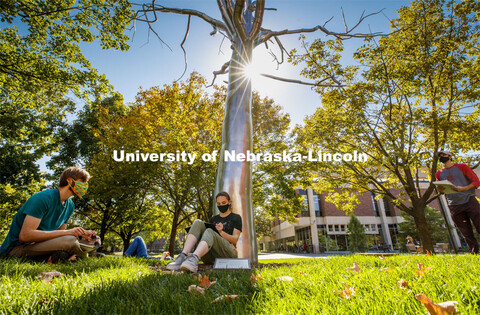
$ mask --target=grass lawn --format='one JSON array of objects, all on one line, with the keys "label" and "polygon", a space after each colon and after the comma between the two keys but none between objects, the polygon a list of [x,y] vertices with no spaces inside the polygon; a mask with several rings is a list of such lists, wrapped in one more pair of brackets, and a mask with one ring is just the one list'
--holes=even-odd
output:
[{"label": "grass lawn", "polygon": [[[263,261],[260,268],[253,270],[253,274],[261,274],[261,278],[252,286],[250,279],[252,272],[232,271],[207,271],[211,281],[218,281],[204,294],[190,294],[187,289],[190,285],[198,283],[191,274],[182,273],[172,274],[150,269],[157,262],[132,258],[110,257],[53,265],[25,262],[14,259],[0,259],[0,314],[219,314],[240,314],[247,313],[270,314],[427,314],[426,308],[415,298],[415,294],[425,293],[435,303],[451,300],[458,301],[459,314],[480,314],[480,256],[465,255],[413,256],[400,255],[385,258],[362,256],[333,257],[325,259],[306,259]],[[66,275],[49,282],[35,278],[40,272],[57,270]],[[231,294],[241,295],[237,300],[210,304],[216,297]],[[348,270],[355,262],[359,264],[360,272]],[[346,290],[346,285],[353,287],[356,291],[349,296]],[[419,262],[424,264],[423,272],[417,273]],[[403,287],[397,283],[404,279]]]}]

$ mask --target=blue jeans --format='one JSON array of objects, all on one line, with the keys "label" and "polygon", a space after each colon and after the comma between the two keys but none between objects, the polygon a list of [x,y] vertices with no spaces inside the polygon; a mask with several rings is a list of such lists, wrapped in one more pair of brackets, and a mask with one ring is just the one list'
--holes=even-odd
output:
[{"label": "blue jeans", "polygon": [[125,252],[126,257],[127,256],[133,256],[146,258],[150,257],[147,252],[146,244],[141,236],[137,236],[132,242],[129,247]]}]

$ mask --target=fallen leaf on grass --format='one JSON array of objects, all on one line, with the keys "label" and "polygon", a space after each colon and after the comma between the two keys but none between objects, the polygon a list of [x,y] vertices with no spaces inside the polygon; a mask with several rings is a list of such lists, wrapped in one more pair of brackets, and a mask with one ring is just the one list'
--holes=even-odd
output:
[{"label": "fallen leaf on grass", "polygon": [[386,259],[384,255],[382,253],[380,257],[379,255],[379,259],[381,260],[385,260]]},{"label": "fallen leaf on grass", "polygon": [[392,273],[394,271],[392,267],[387,267],[389,268],[385,268],[379,269],[379,272],[383,272]]},{"label": "fallen leaf on grass", "polygon": [[251,284],[254,285],[262,278],[261,274],[254,275],[256,274],[252,273],[250,279]]},{"label": "fallen leaf on grass", "polygon": [[348,299],[356,293],[356,289],[353,287],[346,285],[345,286],[345,290],[339,291],[334,290],[334,292],[339,294],[344,298]]},{"label": "fallen leaf on grass", "polygon": [[56,271],[52,271],[48,272],[43,272],[35,277],[38,279],[44,280],[49,282],[53,281],[53,279],[57,277],[62,277],[66,275]]},{"label": "fallen leaf on grass", "polygon": [[47,261],[46,264],[52,264],[52,257],[50,256]]},{"label": "fallen leaf on grass", "polygon": [[43,298],[39,300],[39,303],[47,304],[47,305],[56,303],[57,301],[58,303],[58,299],[54,297],[52,300],[47,300],[47,298]]},{"label": "fallen leaf on grass", "polygon": [[289,276],[280,276],[282,277],[277,277],[275,278],[276,280],[288,282],[293,281],[293,278]]},{"label": "fallen leaf on grass", "polygon": [[188,288],[188,292],[190,292],[192,294],[198,293],[203,294],[205,294],[205,289],[196,285],[190,285]]},{"label": "fallen leaf on grass", "polygon": [[162,266],[159,264],[158,264],[154,266],[148,266],[147,268],[151,269],[152,271],[161,272],[162,272]]},{"label": "fallen leaf on grass", "polygon": [[416,270],[416,272],[418,276],[422,276],[423,274],[427,274],[432,268],[432,266],[428,267],[424,267],[423,263],[417,263],[418,270]]},{"label": "fallen leaf on grass", "polygon": [[206,276],[208,275],[203,276],[200,274],[199,273],[198,277],[195,275],[193,276],[195,280],[196,280],[199,282],[199,286],[203,287],[203,288],[207,289],[214,285],[216,282],[217,281],[210,282],[209,277],[210,276]]},{"label": "fallen leaf on grass", "polygon": [[405,279],[400,279],[397,283],[397,287],[403,290],[409,289],[409,285],[408,285],[407,281],[403,280]]},{"label": "fallen leaf on grass", "polygon": [[306,275],[307,275],[305,272],[301,271],[297,271],[297,274]]},{"label": "fallen leaf on grass", "polygon": [[75,255],[72,255],[69,259],[68,257],[68,261],[76,261],[77,259],[77,255],[73,254]]},{"label": "fallen leaf on grass", "polygon": [[246,297],[246,295],[224,295],[220,296],[213,301],[212,300],[211,304],[215,304],[219,302],[224,301],[232,302],[232,301],[237,299],[241,297]]},{"label": "fallen leaf on grass", "polygon": [[347,270],[355,271],[357,272],[361,272],[361,270],[357,263],[355,261],[354,264],[352,267],[347,267]]},{"label": "fallen leaf on grass", "polygon": [[426,256],[431,256],[431,252],[430,254],[429,250],[426,250]]},{"label": "fallen leaf on grass", "polygon": [[457,314],[457,309],[456,305],[459,303],[456,301],[449,301],[436,304],[431,301],[425,294],[418,294],[415,296],[417,300],[421,301],[427,309],[430,314],[433,315],[442,315]]}]

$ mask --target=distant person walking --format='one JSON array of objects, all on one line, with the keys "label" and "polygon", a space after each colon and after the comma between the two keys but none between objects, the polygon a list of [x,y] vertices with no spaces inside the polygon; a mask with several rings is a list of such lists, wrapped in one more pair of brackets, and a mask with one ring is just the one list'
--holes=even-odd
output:
[{"label": "distant person walking", "polygon": [[[471,253],[478,254],[479,250],[479,244],[473,233],[472,222],[479,234],[480,232],[480,206],[475,197],[475,189],[480,186],[480,180],[470,167],[465,164],[452,162],[452,153],[443,150],[438,152],[439,161],[445,166],[435,174],[437,181],[444,180],[449,180],[454,186],[452,189],[458,192],[445,194],[453,221],[464,237]],[[444,193],[444,189],[440,186],[436,186],[440,193]]]}]

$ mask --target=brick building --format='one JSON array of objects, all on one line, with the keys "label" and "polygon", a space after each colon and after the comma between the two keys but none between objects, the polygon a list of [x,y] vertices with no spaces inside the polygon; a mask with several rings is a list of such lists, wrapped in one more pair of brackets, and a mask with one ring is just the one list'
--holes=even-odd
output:
[{"label": "brick building", "polygon": [[[277,219],[272,224],[272,235],[259,239],[259,248],[268,251],[294,251],[306,244],[311,252],[336,251],[348,251],[347,226],[351,218],[333,204],[326,201],[323,194],[318,194],[310,188],[306,190],[298,189],[297,193],[304,197],[305,211],[300,212],[297,221],[292,224]],[[398,234],[399,223],[403,222],[400,211],[386,200],[382,199],[375,200],[375,196],[369,192],[365,192],[359,198],[360,202],[354,211],[359,220],[365,226],[365,232],[368,236],[368,249],[373,250],[379,250],[383,249],[398,250],[405,243],[404,239],[399,239]],[[444,195],[429,204],[434,209],[442,209],[446,212],[450,227],[454,226]],[[457,247],[461,246],[459,234],[453,227],[453,241]],[[430,183],[425,179],[421,187],[426,186]],[[480,197],[480,190],[476,190],[477,196]],[[477,168],[476,173],[480,173]]]}]

